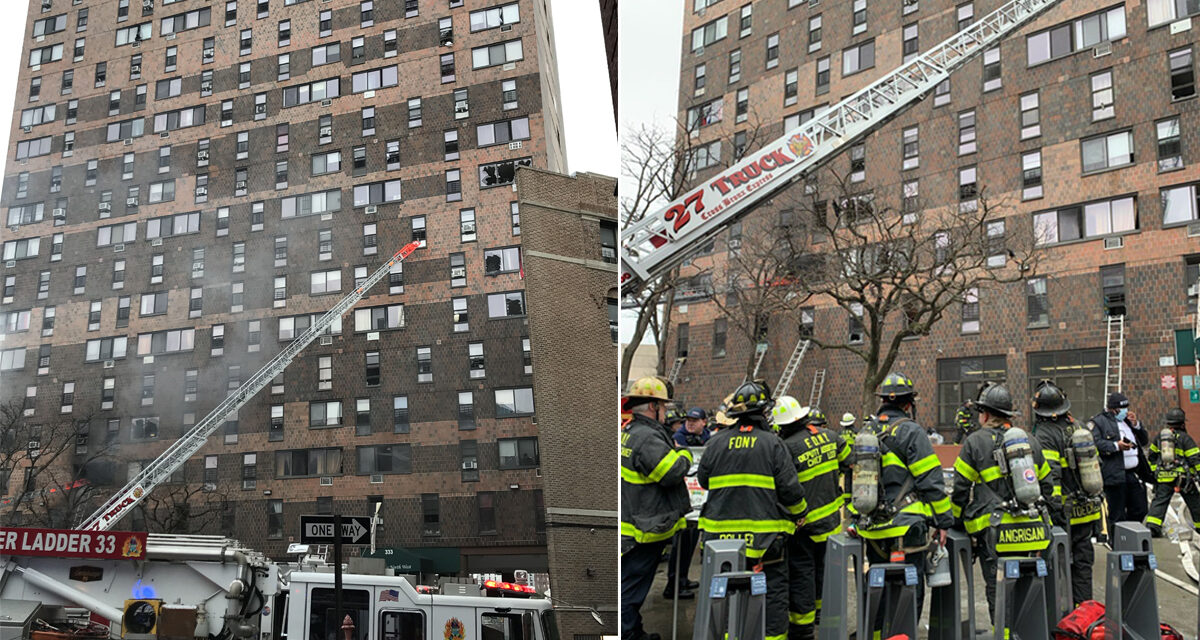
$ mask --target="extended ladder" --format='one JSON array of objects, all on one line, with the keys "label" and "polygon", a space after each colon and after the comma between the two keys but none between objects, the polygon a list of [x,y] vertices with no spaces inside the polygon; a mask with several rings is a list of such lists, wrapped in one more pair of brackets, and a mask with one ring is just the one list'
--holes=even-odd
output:
[{"label": "extended ladder", "polygon": [[681,369],[687,357],[677,357],[675,360],[668,376],[668,381],[673,385],[676,383]]},{"label": "extended ladder", "polygon": [[815,373],[808,406],[815,409],[819,406],[822,397],[824,384],[826,376],[826,369],[820,369]]},{"label": "extended ladder", "polygon": [[1060,0],[1010,0],[991,13],[800,126],[754,152],[745,159],[690,190],[660,210],[629,226],[623,234],[621,288],[624,295],[630,294],[677,265],[751,210],[834,157],[842,149],[872,132],[929,93],[955,71],[1038,16]]},{"label": "extended ladder", "polygon": [[802,336],[798,341],[785,367],[774,392],[774,397],[778,398],[785,394],[788,389],[795,374],[798,370],[806,352],[809,347],[811,340]]},{"label": "extended ladder", "polygon": [[211,434],[224,423],[226,417],[235,412],[266,386],[289,365],[297,355],[358,302],[369,289],[386,275],[396,263],[402,261],[421,246],[421,242],[412,242],[405,246],[306,330],[229,395],[189,431],[172,444],[164,453],[147,465],[120,491],[77,527],[82,530],[106,531],[116,523],[159,484],[166,480],[182,465],[202,448]]},{"label": "extended ladder", "polygon": [[758,374],[766,354],[769,349],[769,345],[765,343],[759,343],[756,349],[757,351],[757,357],[753,371],[749,379],[754,380],[758,379]]},{"label": "extended ladder", "polygon": [[1196,294],[1196,305],[1192,336],[1193,344],[1193,357],[1195,364],[1196,372],[1195,374],[1197,379],[1200,379],[1200,354],[1195,353],[1195,346],[1200,338],[1200,279],[1199,277],[1195,286]]},{"label": "extended ladder", "polygon": [[1122,390],[1123,375],[1124,315],[1110,315],[1107,319],[1106,375],[1105,393],[1118,392]]}]

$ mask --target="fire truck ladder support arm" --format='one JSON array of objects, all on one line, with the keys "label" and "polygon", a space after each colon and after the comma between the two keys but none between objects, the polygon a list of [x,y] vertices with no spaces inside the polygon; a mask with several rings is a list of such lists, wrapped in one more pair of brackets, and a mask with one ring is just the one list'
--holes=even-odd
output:
[{"label": "fire truck ladder support arm", "polygon": [[998,43],[1059,2],[1055,0],[1010,0],[993,12],[802,125],[752,153],[736,165],[712,177],[663,208],[626,228],[622,255],[621,294],[632,294],[674,267],[763,202],[833,158],[840,149],[863,138],[919,100],[972,59]]},{"label": "fire truck ladder support arm", "polygon": [[417,242],[412,242],[402,248],[305,331],[249,378],[190,430],[133,478],[125,487],[76,528],[83,530],[100,531],[108,530],[158,485],[165,480],[203,447],[208,437],[224,422],[226,417],[239,409],[289,366],[296,356],[358,302],[370,288],[386,276],[394,265],[404,260],[421,245]]}]

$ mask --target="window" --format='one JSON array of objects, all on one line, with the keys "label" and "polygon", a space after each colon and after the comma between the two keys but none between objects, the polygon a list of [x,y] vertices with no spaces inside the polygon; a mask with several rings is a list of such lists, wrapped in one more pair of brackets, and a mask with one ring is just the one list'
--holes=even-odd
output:
[{"label": "window", "polygon": [[519,271],[521,267],[520,247],[510,247],[506,248],[485,250],[484,254],[485,274],[492,275],[503,273],[509,273]]},{"label": "window", "polygon": [[959,114],[958,118],[959,136],[958,153],[960,156],[971,154],[976,152],[976,115],[974,110],[969,110]]},{"label": "window", "polygon": [[137,222],[128,223],[99,227],[97,229],[97,247],[101,247],[128,242],[132,242],[136,240]]},{"label": "window", "polygon": [[1195,79],[1191,48],[1170,52],[1168,56],[1171,84],[1171,92],[1172,100],[1180,100],[1196,96]]},{"label": "window", "polygon": [[22,127],[31,127],[54,121],[56,113],[56,106],[52,104],[23,110],[20,123]]},{"label": "window", "polygon": [[741,7],[739,15],[739,38],[744,38],[750,35],[752,31],[752,5],[748,4]]},{"label": "window", "polygon": [[[6,261],[38,257],[40,242],[40,238],[25,239],[8,241],[3,244],[3,259]],[[76,287],[82,286],[77,282]]]},{"label": "window", "polygon": [[138,349],[137,354],[141,356],[192,351],[194,347],[195,328],[169,330],[138,334]]},{"label": "window", "polygon": [[[874,41],[871,40],[866,42],[844,50],[842,54],[843,68],[843,76],[849,76],[867,69],[873,68],[875,63],[875,56]],[[820,71],[820,65],[818,65],[818,75]]]},{"label": "window", "polygon": [[431,347],[416,347],[417,370],[418,372],[417,380],[419,383],[432,382],[433,380],[431,352]]},{"label": "window", "polygon": [[510,212],[512,232],[512,236],[520,236],[520,225],[519,202],[510,202]]},{"label": "window", "polygon": [[919,131],[918,127],[914,127],[903,130],[902,135],[902,169],[906,170],[919,167]]},{"label": "window", "polygon": [[740,79],[741,67],[741,52],[739,48],[729,53],[729,84],[737,83]]},{"label": "window", "polygon": [[1039,245],[1064,242],[1114,233],[1137,230],[1137,219],[1136,202],[1133,197],[1122,197],[1114,199],[1095,202],[1084,205],[1073,205],[1058,210],[1034,213],[1035,238]]},{"label": "window", "polygon": [[[123,336],[88,340],[85,344],[85,362],[94,362],[104,360],[122,359],[126,356],[127,338]],[[9,352],[5,351],[5,361]],[[21,359],[23,367],[23,348]]]},{"label": "window", "polygon": [[809,18],[808,25],[808,52],[811,53],[817,51],[821,48],[822,40],[822,16],[819,14]]},{"label": "window", "polygon": [[154,132],[170,131],[195,126],[203,125],[205,121],[205,106],[198,106],[157,114],[154,118]]},{"label": "window", "polygon": [[1022,200],[1028,200],[1041,198],[1043,194],[1042,181],[1041,150],[1036,150],[1022,154]]},{"label": "window", "polygon": [[135,119],[112,123],[107,126],[106,131],[106,141],[111,142],[125,139],[141,137],[144,133],[144,118],[137,118]]},{"label": "window", "polygon": [[421,126],[422,122],[422,101],[420,97],[411,98],[407,101],[408,113],[408,124],[409,128],[413,128]]},{"label": "window", "polygon": [[1034,34],[1026,37],[1027,51],[1027,61],[1030,66],[1065,56],[1077,51],[1092,47],[1102,42],[1121,39],[1126,36],[1125,9],[1121,6],[1088,15]]},{"label": "window", "polygon": [[707,126],[721,121],[723,116],[723,99],[716,99],[688,109],[687,114],[687,127],[690,132],[696,132],[698,128]]},{"label": "window", "polygon": [[[357,93],[396,86],[398,81],[398,65],[354,73],[352,77],[352,92]],[[315,52],[319,47],[314,50],[314,65],[316,56]],[[337,60],[329,60],[332,62]]]},{"label": "window", "polygon": [[498,144],[504,144],[514,140],[524,140],[530,138],[529,122],[527,116],[507,121],[485,124],[477,126],[477,146],[482,147]]},{"label": "window", "polygon": [[1031,353],[1027,356],[1031,396],[1039,380],[1048,379],[1061,388],[1069,390],[1074,412],[1078,415],[1093,415],[1104,409],[1107,391],[1104,384],[1105,370],[1105,348],[1085,350]]},{"label": "window", "polygon": [[[425,216],[414,216],[411,220],[412,241],[419,242],[421,247],[424,247],[426,242],[426,223]],[[396,263],[398,265],[403,263]]]},{"label": "window", "polygon": [[1043,276],[1026,280],[1027,316],[1027,327],[1032,328],[1049,327],[1048,310],[1047,279]]},{"label": "window", "polygon": [[340,93],[340,78],[332,78],[284,88],[283,91],[283,108],[339,97]]},{"label": "window", "polygon": [[433,493],[423,493],[421,496],[423,519],[423,527],[422,532],[424,536],[441,536],[439,510],[439,494]]},{"label": "window", "polygon": [[525,315],[524,291],[517,291],[508,293],[492,294],[487,295],[489,318],[497,318],[521,316]]},{"label": "window", "polygon": [[[290,477],[323,476],[341,475],[343,471],[341,448],[317,448],[311,449],[276,451],[275,456],[275,472],[277,478]],[[365,627],[358,627],[365,631]]]},{"label": "window", "polygon": [[333,293],[341,290],[340,275],[340,270],[332,270],[326,271],[314,272],[310,274],[310,293],[314,295],[320,294]]},{"label": "window", "polygon": [[340,201],[341,191],[337,189],[327,191],[281,198],[281,217],[285,219],[290,218],[329,213],[340,210]]},{"label": "window", "polygon": [[865,143],[860,143],[850,147],[850,169],[849,180],[853,183],[865,181]]},{"label": "window", "polygon": [[937,364],[938,374],[938,395],[937,402],[938,410],[937,425],[948,426],[955,424],[957,410],[967,401],[977,397],[979,388],[983,382],[1004,382],[1007,378],[1005,356],[985,356],[968,358],[939,360]]},{"label": "window", "polygon": [[403,328],[405,324],[403,304],[395,304],[366,308],[359,308],[354,310],[355,332],[390,330]]},{"label": "window", "polygon": [[1040,121],[1039,94],[1035,92],[1021,96],[1020,101],[1020,114],[1021,136],[1022,140],[1034,137],[1040,136]]},{"label": "window", "polygon": [[1148,0],[1147,5],[1149,27],[1154,27],[1192,15],[1200,13],[1200,5],[1193,0]]},{"label": "window", "polygon": [[997,47],[984,52],[983,83],[983,92],[989,92],[998,89],[1002,87],[1000,48]]},{"label": "window", "polygon": [[[7,334],[26,331],[29,329],[31,313],[28,309],[21,311],[0,312],[0,334]],[[100,302],[92,302],[89,317],[89,331],[94,330],[98,330],[100,310],[99,309]],[[96,325],[95,329],[91,328],[92,323]]]},{"label": "window", "polygon": [[167,313],[168,303],[168,299],[167,292],[159,292],[155,293],[143,293],[141,297],[140,309],[139,316],[149,316],[163,314]]},{"label": "window", "polygon": [[476,69],[505,64],[512,63],[523,59],[522,42],[518,39],[472,49],[472,58],[473,68]]},{"label": "window", "polygon": [[469,430],[475,428],[475,420],[473,402],[473,395],[471,391],[458,392],[458,406],[457,417],[458,425],[460,430]]},{"label": "window", "polygon": [[514,160],[506,160],[494,163],[484,164],[479,166],[480,185],[483,189],[499,186],[513,184],[515,180],[516,170],[518,166],[531,166],[532,158],[522,158]]},{"label": "window", "polygon": [[766,40],[766,69],[772,69],[778,66],[779,58],[779,36],[777,33],[768,36]]},{"label": "window", "polygon": [[1181,143],[1178,117],[1156,122],[1158,161],[1158,168],[1160,172],[1180,169],[1184,167],[1181,151]]},{"label": "window", "polygon": [[741,123],[746,121],[748,117],[748,106],[749,88],[739,89],[736,95],[735,120],[736,123]]},{"label": "window", "polygon": [[62,59],[63,51],[63,44],[58,44],[30,50],[29,63],[29,67],[36,67],[45,63],[57,61]]},{"label": "window", "polygon": [[499,469],[533,468],[540,463],[538,448],[538,441],[536,437],[527,438],[503,438],[497,440],[499,455]]},{"label": "window", "polygon": [[341,156],[339,151],[324,153],[312,155],[311,164],[312,169],[311,172],[313,176],[317,176],[337,172],[341,170],[340,162]]},{"label": "window", "polygon": [[354,207],[389,202],[401,201],[401,179],[386,181],[354,186]]},{"label": "window", "polygon": [[962,204],[975,201],[978,193],[977,176],[977,171],[976,167],[972,166],[959,169],[959,190],[960,210],[970,210],[961,206]]},{"label": "window", "polygon": [[1134,160],[1133,141],[1132,131],[1124,131],[1081,141],[1082,165],[1084,173],[1101,170],[1133,164]]},{"label": "window", "polygon": [[728,24],[728,16],[725,16],[696,28],[692,32],[692,51],[696,52],[701,50],[705,47],[723,39],[727,36]]},{"label": "window", "polygon": [[160,34],[165,36],[173,33],[180,32],[210,25],[211,15],[211,10],[207,8],[196,10],[164,18],[160,22]]},{"label": "window", "polygon": [[309,402],[310,427],[315,427],[336,426],[341,424],[342,413],[340,401],[319,401],[319,402]]}]

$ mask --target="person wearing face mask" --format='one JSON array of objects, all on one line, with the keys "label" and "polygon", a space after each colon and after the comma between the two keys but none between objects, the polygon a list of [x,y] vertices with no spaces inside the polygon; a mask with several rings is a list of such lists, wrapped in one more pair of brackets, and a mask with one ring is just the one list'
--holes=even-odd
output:
[{"label": "person wearing face mask", "polygon": [[1110,531],[1112,523],[1123,521],[1141,522],[1148,512],[1146,490],[1138,475],[1138,467],[1143,459],[1141,447],[1145,447],[1149,441],[1149,435],[1137,419],[1136,414],[1129,411],[1129,399],[1119,391],[1109,395],[1105,410],[1093,417],[1087,426],[1093,433],[1095,444],[1100,456]]},{"label": "person wearing face mask", "polygon": [[623,401],[623,408],[631,416],[623,426],[620,435],[621,470],[621,619],[623,640],[658,640],[658,634],[647,634],[643,628],[640,611],[652,584],[657,566],[666,542],[685,526],[685,515],[691,508],[685,480],[694,460],[688,448],[678,448],[672,440],[670,431],[664,424],[673,393],[671,382],[651,375],[633,382]]}]

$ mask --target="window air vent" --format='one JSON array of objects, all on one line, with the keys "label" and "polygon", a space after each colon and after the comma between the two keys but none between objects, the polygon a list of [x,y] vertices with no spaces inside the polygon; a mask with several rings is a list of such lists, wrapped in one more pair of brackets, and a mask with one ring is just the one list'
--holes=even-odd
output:
[{"label": "window air vent", "polygon": [[7,268],[12,268],[16,266],[16,261],[14,260],[8,260],[10,261],[6,261],[5,266]]},{"label": "window air vent", "polygon": [[161,246],[163,243],[163,239],[161,238],[154,238],[151,242],[151,246]]},{"label": "window air vent", "polygon": [[1124,247],[1123,236],[1119,236],[1115,237],[1109,237],[1104,239],[1104,249],[1118,249]]},{"label": "window air vent", "polygon": [[130,146],[134,143],[133,142],[132,138],[126,138],[128,139],[124,139],[123,144],[126,146]]},{"label": "window air vent", "polygon": [[365,214],[373,214],[377,213],[377,205],[367,205],[364,210]]},{"label": "window air vent", "polygon": [[33,130],[31,125],[28,125],[23,127],[23,132],[25,133],[29,133]]},{"label": "window air vent", "polygon": [[1096,45],[1093,50],[1094,58],[1100,58],[1112,54],[1112,43],[1106,41]]},{"label": "window air vent", "polygon": [[372,474],[370,477],[370,484],[382,484],[384,481],[382,474]]},{"label": "window air vent", "polygon": [[332,336],[320,336],[320,345],[327,346],[333,344]]},{"label": "window air vent", "polygon": [[108,369],[114,368],[115,364],[115,360],[106,360],[103,364],[103,368]]},{"label": "window air vent", "polygon": [[333,486],[333,477],[320,477],[320,486]]},{"label": "window air vent", "polygon": [[121,252],[125,251],[125,244],[121,243],[114,245],[114,252]]},{"label": "window air vent", "polygon": [[1200,236],[1200,222],[1193,222],[1187,225],[1187,237],[1193,237]]},{"label": "window air vent", "polygon": [[321,106],[324,107],[328,107],[332,105],[332,100],[330,99],[326,99],[321,101]]}]

